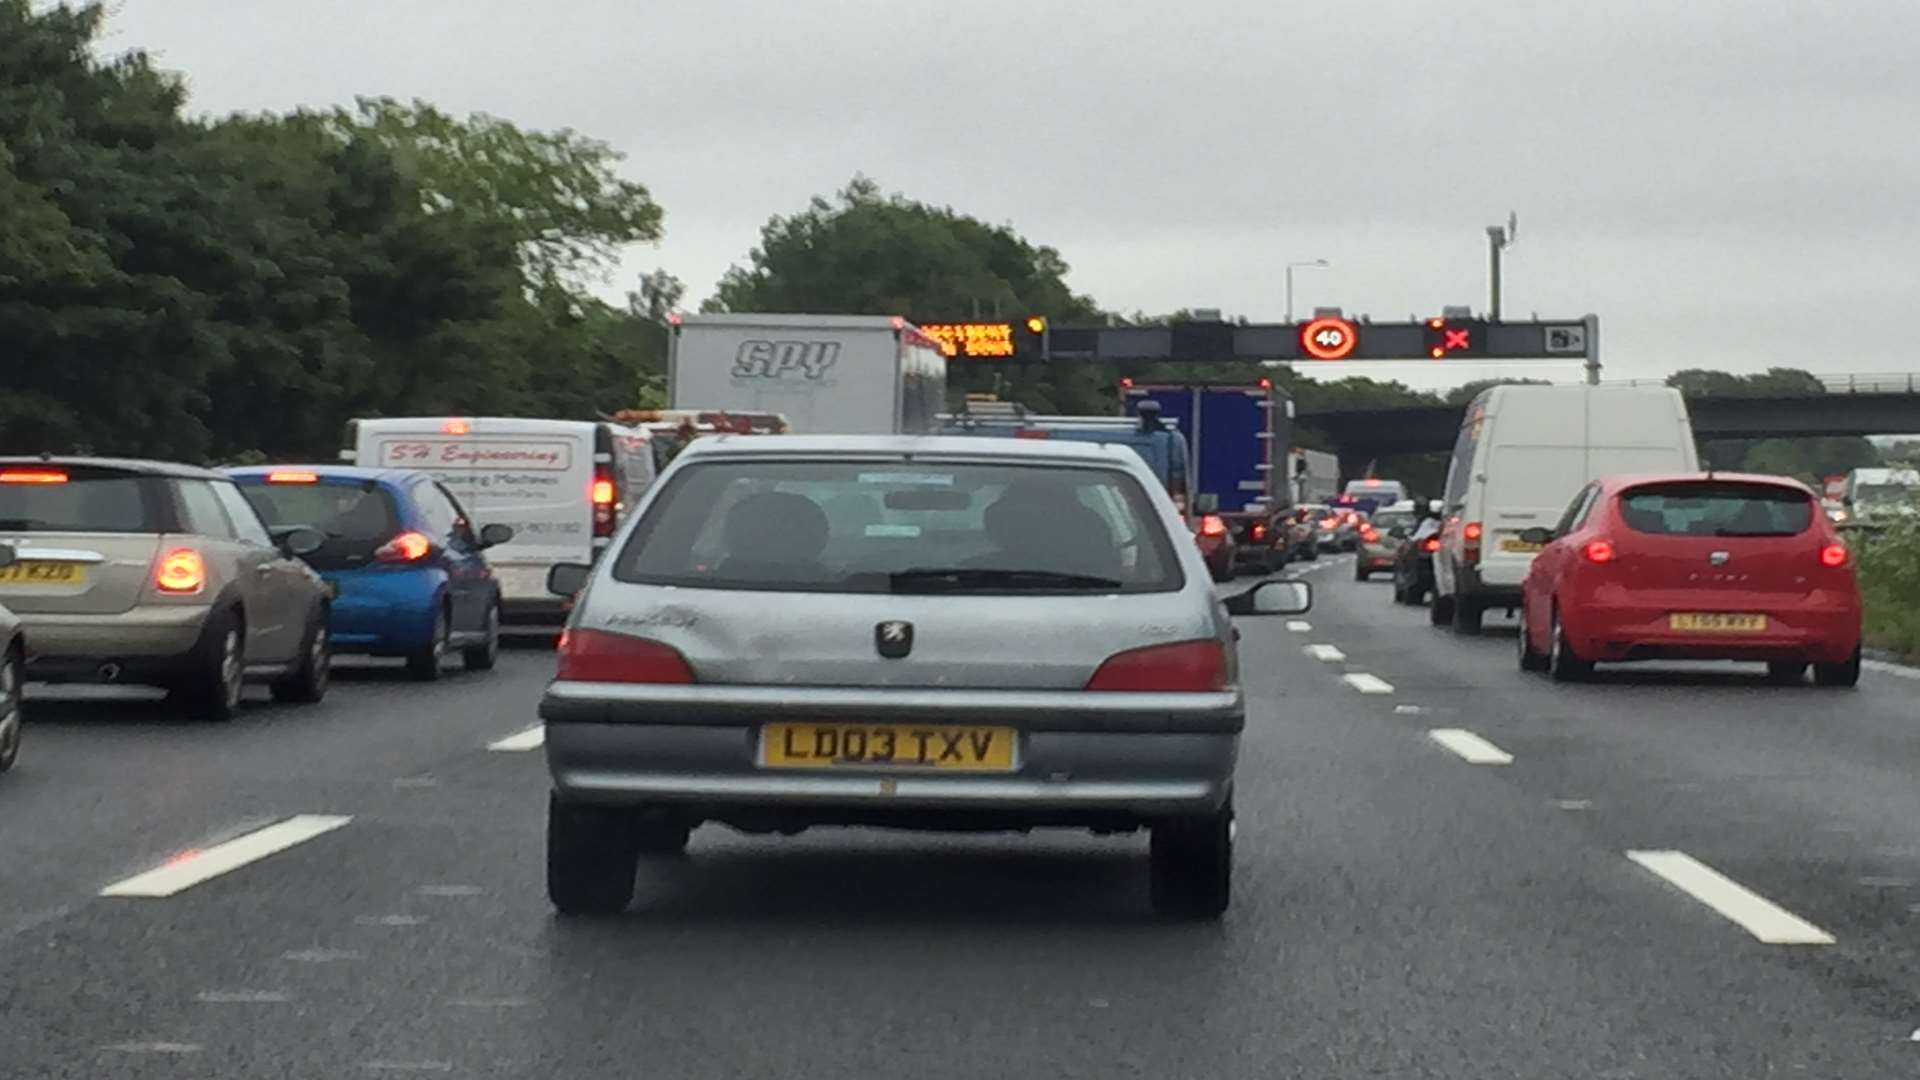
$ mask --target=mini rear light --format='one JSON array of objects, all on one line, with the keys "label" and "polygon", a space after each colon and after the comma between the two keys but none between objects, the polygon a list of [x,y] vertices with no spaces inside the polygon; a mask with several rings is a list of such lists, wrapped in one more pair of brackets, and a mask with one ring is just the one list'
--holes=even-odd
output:
[{"label": "mini rear light", "polygon": [[205,563],[200,553],[192,549],[182,548],[170,551],[163,555],[156,565],[155,574],[155,586],[161,592],[180,595],[195,594],[202,591],[206,583]]},{"label": "mini rear light", "polygon": [[1824,546],[1821,550],[1820,559],[1822,565],[1831,568],[1838,568],[1847,564],[1849,557],[1849,550],[1842,544],[1835,543]]},{"label": "mini rear light", "polygon": [[429,537],[417,532],[405,532],[395,537],[377,549],[374,556],[377,561],[391,563],[405,563],[419,561],[427,557],[431,551],[432,543]]},{"label": "mini rear light", "polygon": [[683,654],[672,647],[656,641],[598,630],[573,628],[564,633],[558,648],[557,679],[573,681],[669,684],[692,684],[695,679],[691,668]]},{"label": "mini rear light", "polygon": [[1583,549],[1583,556],[1590,562],[1597,564],[1611,562],[1615,556],[1614,546],[1608,541],[1603,539],[1598,539],[1588,542]]},{"label": "mini rear light", "polygon": [[1222,690],[1228,686],[1226,649],[1215,639],[1203,639],[1128,650],[1109,657],[1096,671],[1086,685],[1086,690],[1140,692],[1201,692]]},{"label": "mini rear light", "polygon": [[23,484],[63,484],[69,481],[68,473],[61,470],[33,469],[9,469],[0,471],[0,483]]},{"label": "mini rear light", "polygon": [[1429,536],[1423,540],[1421,546],[1423,551],[1431,553],[1439,549],[1439,540],[1437,536]]},{"label": "mini rear light", "polygon": [[276,471],[268,473],[267,482],[274,484],[313,484],[319,481],[317,474],[311,472],[291,471]]},{"label": "mini rear light", "polygon": [[1208,536],[1224,536],[1228,532],[1225,520],[1216,515],[1206,515],[1201,519],[1200,528],[1200,534]]}]

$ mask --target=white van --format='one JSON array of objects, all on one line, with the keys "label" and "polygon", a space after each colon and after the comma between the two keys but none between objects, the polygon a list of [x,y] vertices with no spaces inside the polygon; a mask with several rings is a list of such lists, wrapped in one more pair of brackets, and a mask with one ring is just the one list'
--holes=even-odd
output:
[{"label": "white van", "polygon": [[482,417],[368,418],[349,422],[342,458],[362,466],[413,469],[432,474],[459,499],[476,529],[496,522],[514,528],[513,539],[486,552],[501,589],[503,624],[557,629],[564,620],[564,602],[547,592],[547,569],[556,563],[591,563],[610,539],[625,508],[632,506],[657,474],[656,448],[648,430],[606,422]]},{"label": "white van", "polygon": [[1487,608],[1516,608],[1522,583],[1538,546],[1521,541],[1518,533],[1533,526],[1553,527],[1585,484],[1602,475],[1698,471],[1698,457],[1689,417],[1681,393],[1671,387],[1495,386],[1480,393],[1467,407],[1448,473],[1440,549],[1434,554],[1436,585],[1430,620],[1468,634],[1478,633]]}]

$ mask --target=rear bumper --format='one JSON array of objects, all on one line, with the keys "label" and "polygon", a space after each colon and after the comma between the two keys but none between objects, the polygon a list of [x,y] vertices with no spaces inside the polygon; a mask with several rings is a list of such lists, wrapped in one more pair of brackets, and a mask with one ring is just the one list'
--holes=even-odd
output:
[{"label": "rear bumper", "polygon": [[[636,687],[588,683],[555,683],[542,702],[547,757],[556,790],[569,799],[624,804],[676,804],[695,817],[728,818],[741,809],[793,809],[821,820],[882,817],[897,809],[924,825],[944,811],[1038,824],[1072,819],[1077,813],[1104,817],[1121,826],[1160,816],[1218,809],[1229,793],[1245,711],[1240,694],[1098,694],[1067,692],[868,690],[798,691],[781,688]],[[759,727],[763,721],[821,719],[940,727],[957,723],[1010,725],[1018,732],[1016,769],[1005,773],[956,773],[906,769],[818,770],[767,769],[758,764]]]},{"label": "rear bumper", "polygon": [[1393,570],[1397,563],[1397,551],[1390,549],[1362,545],[1359,552],[1358,561],[1361,568],[1369,570]]},{"label": "rear bumper", "polygon": [[1586,605],[1561,612],[1562,625],[1577,653],[1592,660],[1617,662],[1634,660],[1691,659],[1841,663],[1849,659],[1861,643],[1861,618],[1858,609],[1832,607],[1771,610],[1759,605],[1739,608],[1740,612],[1766,614],[1769,623],[1765,632],[1709,633],[1672,630],[1668,621],[1673,609],[1638,604],[1624,605]]},{"label": "rear bumper", "polygon": [[434,615],[441,598],[445,575],[437,572],[393,570],[326,575],[338,588],[331,608],[330,633],[335,651],[402,654],[422,648],[431,642]]},{"label": "rear bumper", "polygon": [[54,673],[74,667],[94,668],[103,662],[115,662],[127,666],[182,659],[193,650],[212,609],[211,605],[154,605],[110,615],[17,613],[29,646],[28,670],[32,677],[54,677]]}]

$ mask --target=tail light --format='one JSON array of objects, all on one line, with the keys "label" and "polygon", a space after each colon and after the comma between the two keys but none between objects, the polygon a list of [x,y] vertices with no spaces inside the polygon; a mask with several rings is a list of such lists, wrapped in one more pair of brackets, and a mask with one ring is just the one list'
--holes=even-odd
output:
[{"label": "tail light", "polygon": [[1213,638],[1127,650],[1109,657],[1095,672],[1086,685],[1086,689],[1094,691],[1172,692],[1216,691],[1227,688],[1227,660],[1224,646]]},{"label": "tail light", "polygon": [[576,681],[668,684],[690,684],[695,682],[693,672],[684,655],[672,647],[656,641],[598,630],[571,628],[564,632],[558,646],[558,679]]},{"label": "tail light", "polygon": [[1379,537],[1378,531],[1369,525],[1361,527],[1360,534],[1362,539],[1368,543],[1373,543],[1377,541]]},{"label": "tail light", "polygon": [[202,591],[206,583],[205,563],[200,553],[194,549],[182,548],[166,552],[155,566],[155,586],[161,592],[179,595],[196,594]]},{"label": "tail light", "polygon": [[431,551],[432,545],[430,538],[419,532],[404,532],[390,540],[375,551],[374,557],[378,562],[393,563],[405,563],[416,562],[426,558]]},{"label": "tail light", "polygon": [[1583,555],[1588,562],[1600,564],[1611,562],[1615,557],[1615,550],[1611,542],[1604,539],[1596,539],[1587,543],[1582,550]]},{"label": "tail light", "polygon": [[1823,566],[1831,568],[1838,568],[1846,565],[1849,558],[1849,551],[1843,544],[1833,543],[1823,547],[1820,552],[1820,561]]},{"label": "tail light", "polygon": [[1479,522],[1467,522],[1462,529],[1464,559],[1470,564],[1477,564],[1481,556],[1481,543],[1484,533],[1483,525]]},{"label": "tail light", "polygon": [[1254,522],[1250,528],[1250,535],[1254,541],[1260,541],[1264,539],[1267,533],[1267,526],[1261,522]]},{"label": "tail light", "polygon": [[69,481],[68,474],[62,470],[38,469],[9,469],[0,471],[0,483],[17,484],[63,484]]},{"label": "tail light", "polygon": [[1200,528],[1200,533],[1205,536],[1216,537],[1225,536],[1228,531],[1224,519],[1216,515],[1206,515],[1201,519]]},{"label": "tail light", "polygon": [[1421,550],[1429,553],[1436,552],[1439,548],[1439,540],[1437,536],[1430,536],[1421,541]]},{"label": "tail light", "polygon": [[590,491],[593,513],[594,537],[611,537],[615,523],[616,513],[616,487],[609,469],[596,468]]}]

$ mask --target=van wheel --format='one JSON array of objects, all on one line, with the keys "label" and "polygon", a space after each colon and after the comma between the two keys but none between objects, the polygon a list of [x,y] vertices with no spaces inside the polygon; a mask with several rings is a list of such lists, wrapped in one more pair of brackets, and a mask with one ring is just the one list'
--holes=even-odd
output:
[{"label": "van wheel", "polygon": [[1214,814],[1168,820],[1152,826],[1150,845],[1150,888],[1153,910],[1163,916],[1181,919],[1208,920],[1220,918],[1230,904],[1232,870],[1234,818],[1231,802]]},{"label": "van wheel", "polygon": [[435,614],[430,643],[424,648],[409,655],[406,659],[407,670],[417,681],[435,681],[441,677],[446,655],[449,649],[450,623],[446,610],[443,606]]},{"label": "van wheel", "polygon": [[1453,609],[1453,628],[1456,633],[1466,636],[1479,635],[1482,631],[1485,606],[1481,601],[1471,597],[1462,596],[1454,598]]},{"label": "van wheel", "polygon": [[1436,627],[1444,627],[1452,624],[1454,616],[1454,598],[1449,595],[1442,595],[1436,592],[1429,610],[1430,624]]},{"label": "van wheel", "polygon": [[275,702],[313,704],[323,700],[330,684],[331,652],[328,612],[323,608],[316,611],[303,642],[300,664],[295,670],[269,684]]},{"label": "van wheel", "polygon": [[1814,664],[1814,678],[1816,685],[1834,688],[1848,688],[1856,686],[1861,672],[1862,660],[1861,648],[1857,645],[1849,660],[1836,664]]},{"label": "van wheel", "polygon": [[1593,662],[1579,657],[1568,643],[1564,629],[1559,620],[1556,608],[1551,625],[1551,639],[1550,670],[1555,681],[1564,682],[1584,681],[1593,674],[1594,667]]},{"label": "van wheel", "polygon": [[634,835],[632,813],[624,808],[569,804],[550,791],[549,800],[547,850],[547,882],[550,901],[560,914],[571,916],[619,914],[632,900],[638,866],[639,848]]},{"label": "van wheel", "polygon": [[497,601],[489,603],[485,623],[485,639],[481,644],[466,646],[463,650],[463,666],[470,671],[491,671],[497,664],[500,648],[500,614]]},{"label": "van wheel", "polygon": [[231,721],[239,710],[244,689],[245,651],[245,626],[232,609],[212,613],[203,631],[202,640],[189,662],[188,669],[170,696],[170,700],[177,702],[189,718],[213,722]]},{"label": "van wheel", "polygon": [[1768,663],[1768,680],[1775,685],[1798,685],[1803,682],[1809,665],[1805,662],[1777,661]]}]

